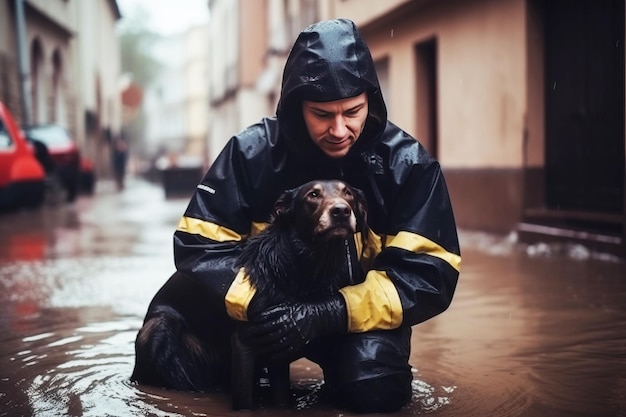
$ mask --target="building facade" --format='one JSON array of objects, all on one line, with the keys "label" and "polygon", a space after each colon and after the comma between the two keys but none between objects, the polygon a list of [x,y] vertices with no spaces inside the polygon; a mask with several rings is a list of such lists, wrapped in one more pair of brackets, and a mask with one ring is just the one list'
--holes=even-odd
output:
[{"label": "building facade", "polygon": [[[67,128],[76,140],[83,153],[95,161],[98,174],[106,176],[109,172],[109,138],[121,130],[121,104],[118,83],[120,75],[119,47],[115,29],[116,23],[121,17],[116,1],[112,0],[1,0],[0,5],[0,99],[7,104],[23,124],[44,123],[58,123]],[[19,36],[20,20],[24,27],[23,37]],[[20,19],[19,9],[23,10],[23,20]],[[24,48],[21,62],[20,48]]]}]

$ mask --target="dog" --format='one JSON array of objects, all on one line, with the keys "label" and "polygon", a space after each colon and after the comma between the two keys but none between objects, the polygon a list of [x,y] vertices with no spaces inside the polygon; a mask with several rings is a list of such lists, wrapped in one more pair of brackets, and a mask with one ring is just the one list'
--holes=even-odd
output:
[{"label": "dog", "polygon": [[[238,263],[248,273],[252,285],[256,288],[255,303],[265,306],[270,306],[286,300],[300,302],[320,300],[337,292],[343,277],[348,274],[345,241],[359,231],[367,237],[367,205],[361,192],[342,181],[313,181],[282,194],[276,202],[269,226],[257,236],[251,238],[243,250]],[[253,409],[254,401],[254,372],[255,352],[243,343],[240,332],[235,332],[232,342],[233,352],[233,409]],[[289,363],[269,366],[269,377],[274,403],[280,406],[288,405],[289,377]]]},{"label": "dog", "polygon": [[[349,260],[346,250],[346,241],[359,231],[364,241],[368,234],[366,201],[361,191],[340,180],[316,180],[283,192],[275,202],[268,225],[263,231],[247,240],[235,265],[236,269],[244,268],[256,290],[253,302],[258,311],[285,301],[310,302],[322,299],[337,292],[348,274]],[[183,390],[218,392],[232,388],[232,407],[236,410],[255,408],[255,378],[261,368],[268,369],[272,395],[275,405],[284,406],[289,403],[289,363],[267,365],[260,362],[253,349],[245,344],[241,330],[243,326],[226,317],[211,317],[198,284],[176,272],[157,293],[151,303],[135,343],[136,361],[131,380],[142,383]]]}]

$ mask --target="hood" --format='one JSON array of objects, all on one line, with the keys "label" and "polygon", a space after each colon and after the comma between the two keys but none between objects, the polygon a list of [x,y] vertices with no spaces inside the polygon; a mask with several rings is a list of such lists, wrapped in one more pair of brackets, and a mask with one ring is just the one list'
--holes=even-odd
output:
[{"label": "hood", "polygon": [[329,159],[310,139],[303,120],[301,104],[303,100],[330,101],[352,97],[367,91],[369,100],[369,113],[365,128],[348,155],[360,154],[360,150],[366,149],[380,138],[387,119],[387,114],[370,51],[353,22],[347,19],[336,19],[315,23],[300,33],[291,50],[284,69],[282,82],[281,95],[277,109],[277,114],[281,129],[287,140],[289,148],[294,152],[305,156],[308,161],[323,159]]}]

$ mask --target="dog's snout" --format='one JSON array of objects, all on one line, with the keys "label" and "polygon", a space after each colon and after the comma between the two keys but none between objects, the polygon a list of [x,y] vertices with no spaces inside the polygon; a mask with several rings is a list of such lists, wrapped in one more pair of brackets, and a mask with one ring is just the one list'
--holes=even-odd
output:
[{"label": "dog's snout", "polygon": [[332,217],[334,218],[341,219],[348,218],[351,214],[351,209],[349,205],[345,203],[337,203],[331,208],[330,212]]}]

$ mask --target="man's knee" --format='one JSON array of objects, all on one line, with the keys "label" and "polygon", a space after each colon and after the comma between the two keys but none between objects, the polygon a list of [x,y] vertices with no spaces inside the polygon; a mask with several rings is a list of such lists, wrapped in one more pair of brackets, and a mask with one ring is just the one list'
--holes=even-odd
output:
[{"label": "man's knee", "polygon": [[332,400],[338,407],[352,412],[367,413],[372,413],[376,412],[385,413],[398,411],[411,400],[412,391],[411,386],[412,378],[410,374],[392,374],[371,379],[367,379],[346,383],[339,387],[333,387]]}]

